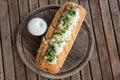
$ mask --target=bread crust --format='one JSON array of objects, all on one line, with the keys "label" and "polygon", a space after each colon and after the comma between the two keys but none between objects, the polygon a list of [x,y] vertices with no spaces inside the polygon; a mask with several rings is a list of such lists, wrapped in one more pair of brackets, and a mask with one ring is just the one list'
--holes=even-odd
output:
[{"label": "bread crust", "polygon": [[[49,28],[48,29],[47,33],[46,34],[43,38],[39,49],[38,52],[36,60],[36,65],[41,69],[44,71],[54,74],[58,73],[62,67],[69,52],[72,46],[79,31],[82,23],[86,15],[86,10],[84,8],[77,4],[72,2],[67,2],[65,3],[64,3],[56,13],[54,18]],[[59,22],[59,19],[64,11],[65,11],[67,6],[69,6],[72,5],[73,7],[77,7],[78,8],[80,12],[79,11],[80,15],[79,13],[79,19],[77,23],[73,29],[72,32],[71,37],[70,39],[64,47],[62,51],[58,56],[58,58],[55,64],[51,64],[44,59],[45,54],[49,46],[47,42],[47,40],[52,38],[55,31],[55,29],[57,26]]]}]

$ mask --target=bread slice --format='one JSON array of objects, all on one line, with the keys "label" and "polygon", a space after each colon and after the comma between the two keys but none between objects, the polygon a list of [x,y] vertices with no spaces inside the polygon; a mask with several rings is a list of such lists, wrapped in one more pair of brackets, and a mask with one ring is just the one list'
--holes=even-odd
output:
[{"label": "bread slice", "polygon": [[[54,18],[51,24],[48,29],[47,33],[46,34],[43,38],[39,49],[38,48],[38,52],[36,60],[36,64],[41,70],[54,74],[58,73],[62,67],[68,54],[71,49],[72,46],[79,31],[82,23],[86,15],[86,10],[81,6],[75,3],[71,2],[68,2],[64,3],[56,13]],[[46,51],[48,50],[49,44],[48,45],[47,40],[52,38],[56,28],[59,22],[59,20],[63,12],[66,10],[67,6],[71,6],[72,5],[74,7],[78,8],[80,12],[79,13],[79,19],[75,26],[74,27],[72,31],[71,37],[70,39],[64,47],[62,51],[58,56],[57,62],[55,64],[51,64],[44,59]]]}]

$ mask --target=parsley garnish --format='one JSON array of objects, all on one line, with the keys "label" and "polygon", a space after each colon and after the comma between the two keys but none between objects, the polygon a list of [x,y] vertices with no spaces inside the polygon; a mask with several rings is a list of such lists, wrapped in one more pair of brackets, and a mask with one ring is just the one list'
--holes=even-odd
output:
[{"label": "parsley garnish", "polygon": [[53,62],[55,58],[55,56],[53,57],[49,56],[46,60],[49,62]]},{"label": "parsley garnish", "polygon": [[71,6],[70,7],[68,11],[68,14],[72,15],[70,16],[75,16],[76,14],[75,8]]},{"label": "parsley garnish", "polygon": [[64,28],[66,30],[68,30],[69,26],[70,25],[65,25]]},{"label": "parsley garnish", "polygon": [[53,62],[56,56],[55,46],[54,45],[50,45],[49,50],[48,48],[47,54],[48,56],[46,60],[50,62]]}]

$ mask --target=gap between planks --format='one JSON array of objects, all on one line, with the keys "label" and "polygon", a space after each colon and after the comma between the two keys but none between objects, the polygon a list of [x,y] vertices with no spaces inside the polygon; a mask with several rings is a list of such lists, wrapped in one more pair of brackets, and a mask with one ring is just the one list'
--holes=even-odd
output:
[{"label": "gap between planks", "polygon": [[[101,41],[103,45],[104,38],[102,39],[103,30],[102,33],[99,33],[100,32],[100,30],[102,30],[102,28],[101,29],[100,28],[98,32],[96,32],[97,30],[96,31],[97,27],[102,27],[102,25],[101,25],[102,23],[101,23],[101,17],[97,17],[95,18],[95,16],[97,16],[97,15],[94,14],[99,14],[98,16],[99,16],[100,14],[99,14],[99,10],[96,10],[96,11],[94,10],[94,6],[92,5],[93,0],[91,2],[89,1],[90,4],[90,8],[92,12],[92,20],[94,20],[93,23],[94,25],[93,25],[95,30],[95,33],[97,36],[96,36],[96,39],[97,39],[97,47],[98,47],[98,50],[101,49],[103,50],[102,47],[98,46],[101,45]],[[97,52],[99,52],[99,57],[100,57],[99,59],[100,59],[101,69],[102,70],[103,79],[107,79],[107,78],[110,78],[112,80],[113,79],[107,76],[108,75],[108,73],[104,74],[104,70],[103,69],[105,69],[103,66],[104,66],[105,59],[107,59],[107,67],[110,64],[107,55],[105,55],[107,57],[104,59],[104,57],[101,56],[101,50]],[[107,72],[112,69],[109,68],[106,69],[107,71]],[[98,20],[99,22],[95,22],[95,20]],[[105,54],[109,52],[107,51],[104,53]],[[102,41],[101,40],[99,41],[100,38],[102,39]],[[98,6],[98,2],[97,2],[97,6]],[[100,25],[97,25],[98,24],[100,23]],[[95,0],[94,2],[96,2]],[[93,11],[95,11],[94,13]],[[99,18],[100,20],[98,20]],[[104,43],[106,43],[105,41]],[[104,46],[106,48],[106,46]],[[96,4],[96,3],[93,3]],[[98,7],[97,8],[95,7],[97,9]],[[95,25],[96,25],[96,28]],[[95,13],[95,12],[97,12]],[[94,22],[95,22],[95,23]],[[98,36],[99,36],[99,37]],[[101,36],[101,37],[100,36]],[[104,44],[105,45],[105,44]],[[104,51],[105,51],[105,50]],[[103,54],[103,53],[102,53]],[[108,69],[108,70],[107,70]],[[111,73],[112,74],[112,73]],[[107,75],[106,75],[107,74]],[[106,75],[106,76],[105,75]]]},{"label": "gap between planks", "polygon": [[[115,80],[119,80],[120,78],[119,74],[120,72],[120,64],[119,60],[118,53],[116,46],[115,39],[114,35],[113,28],[111,20],[110,13],[108,5],[108,2],[103,0],[104,1],[99,1],[99,6],[101,9],[102,23],[104,27],[103,27],[106,39],[107,46],[109,55],[109,60],[110,58],[111,65],[113,76]],[[107,12],[107,16],[106,14]]]},{"label": "gap between planks", "polygon": [[81,1],[82,5],[87,9],[88,13],[86,18],[90,24],[91,27],[93,31],[93,32],[95,39],[95,47],[93,52],[93,56],[91,57],[89,65],[90,65],[90,69],[92,80],[102,80],[101,68],[100,64],[100,60],[98,56],[100,56],[96,53],[98,53],[98,48],[96,48],[97,45],[96,40],[95,31],[94,27],[92,27],[93,25],[93,20],[92,22],[93,18],[92,20],[92,14],[91,13],[89,1],[85,0],[87,1]]}]

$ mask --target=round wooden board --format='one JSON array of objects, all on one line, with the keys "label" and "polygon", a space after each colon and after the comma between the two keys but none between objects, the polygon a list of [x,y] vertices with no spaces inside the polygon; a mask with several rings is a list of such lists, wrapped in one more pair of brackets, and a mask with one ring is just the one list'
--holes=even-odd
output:
[{"label": "round wooden board", "polygon": [[94,46],[94,39],[93,34],[90,27],[87,22],[86,19],[83,23],[81,28],[79,32],[72,48],[62,68],[60,72],[59,73],[54,75],[43,71],[37,68],[37,66],[35,64],[35,60],[37,53],[37,51],[39,47],[41,42],[42,36],[37,37],[30,34],[27,29],[27,23],[33,18],[38,17],[42,18],[46,21],[48,26],[49,26],[52,20],[53,19],[56,12],[59,8],[61,6],[52,5],[51,6],[47,6],[45,7],[39,8],[30,13],[21,24],[17,32],[16,37],[16,46],[19,54],[21,58],[26,65],[27,66],[32,70],[38,74],[45,77],[50,78],[58,79],[59,78],[64,78],[74,74],[77,72],[78,72],[87,64],[91,57]]}]

